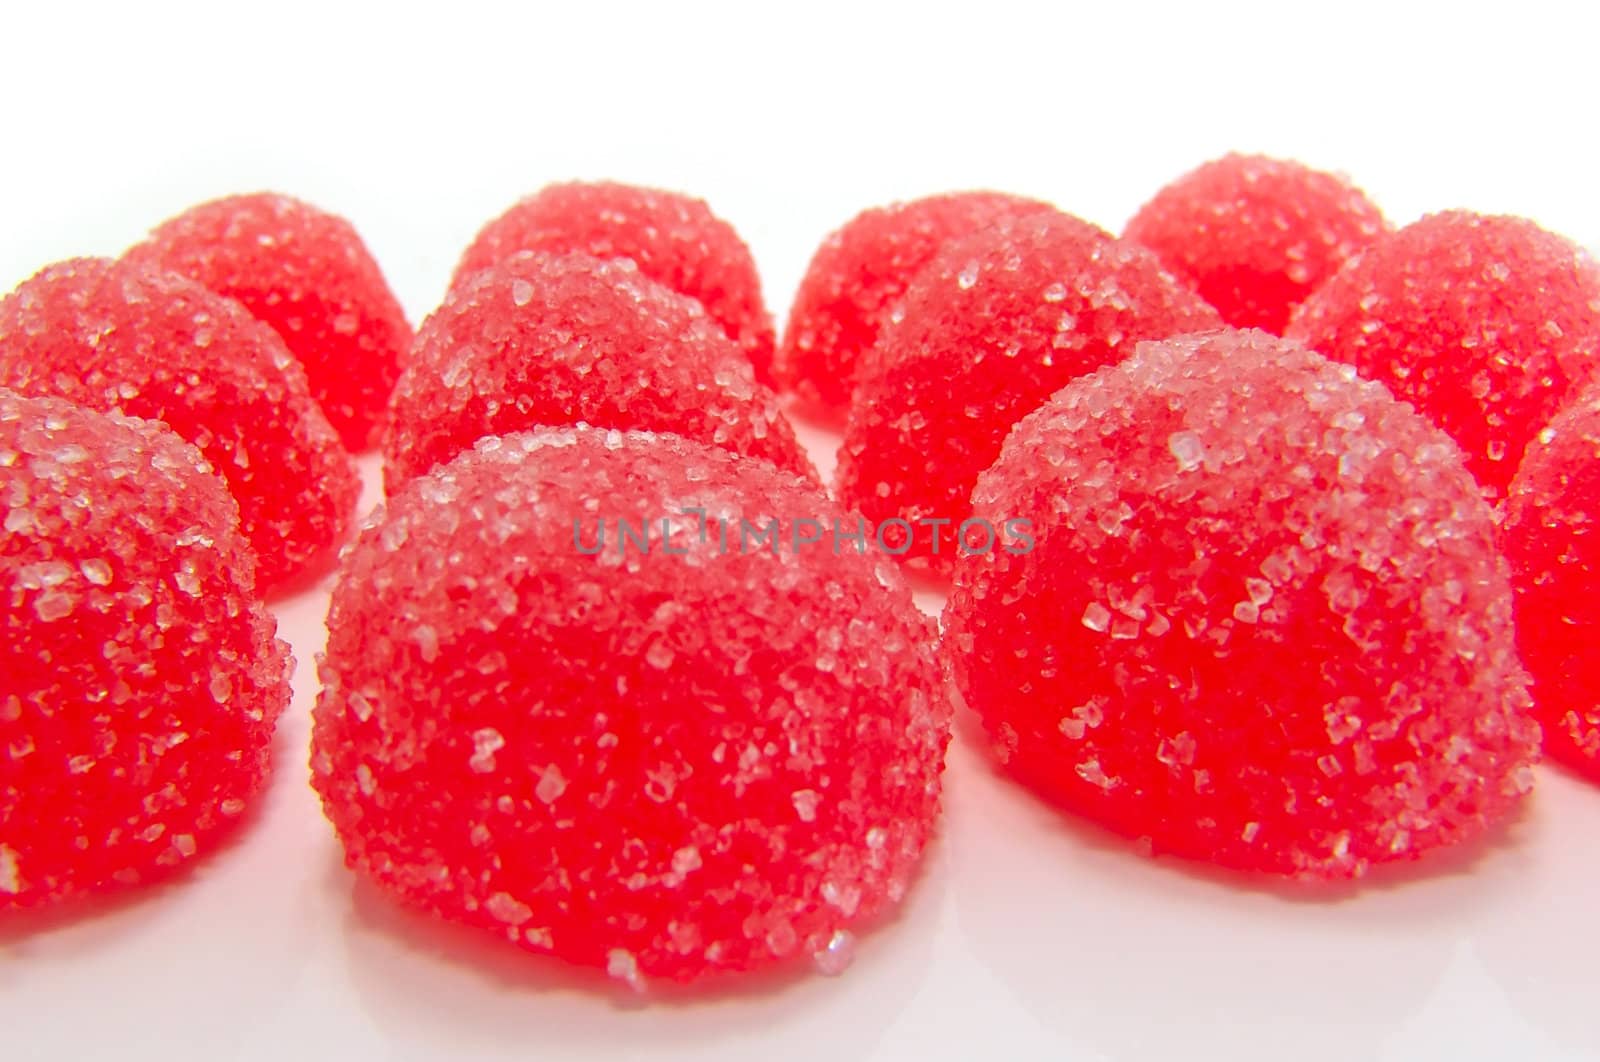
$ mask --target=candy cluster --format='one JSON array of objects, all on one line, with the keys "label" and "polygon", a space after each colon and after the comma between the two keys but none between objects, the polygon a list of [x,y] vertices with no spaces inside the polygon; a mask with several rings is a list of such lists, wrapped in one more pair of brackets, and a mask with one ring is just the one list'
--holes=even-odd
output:
[{"label": "candy cluster", "polygon": [[[1600,566],[1600,269],[1569,242],[1521,219],[1444,212],[1396,229],[1345,179],[1273,159],[1229,155],[1172,182],[1117,235],[1032,198],[970,191],[866,210],[821,244],[778,339],[747,247],[702,201],[613,183],[552,185],[488,223],[464,254],[443,303],[414,333],[363,242],[346,220],[280,195],[233,196],[188,210],[120,257],[50,265],[0,301],[0,579],[6,684],[0,690],[0,912],[133,884],[182,866],[244,814],[263,784],[292,664],[263,602],[324,576],[338,552],[310,751],[312,782],[354,868],[408,904],[639,985],[754,969],[808,955],[826,973],[844,969],[859,929],[901,901],[935,832],[954,706],[977,715],[997,764],[1049,801],[1164,852],[1247,872],[1336,881],[1484,834],[1532,788],[1540,749],[1600,778],[1600,677],[1585,650],[1600,626],[1591,573]],[[826,492],[784,411],[843,428],[833,495]],[[352,452],[381,447],[387,499],[352,536],[358,487]],[[914,606],[905,572],[950,583],[943,633]]]}]

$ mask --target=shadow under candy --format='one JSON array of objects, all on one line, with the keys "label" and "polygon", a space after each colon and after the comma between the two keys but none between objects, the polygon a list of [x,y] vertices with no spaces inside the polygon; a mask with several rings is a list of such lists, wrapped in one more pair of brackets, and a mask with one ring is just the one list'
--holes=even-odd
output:
[{"label": "shadow under candy", "polygon": [[1494,918],[1477,919],[1465,934],[1481,966],[1521,1017],[1562,1046],[1600,1059],[1600,843],[1600,786],[1560,767],[1547,764],[1539,768],[1537,798],[1528,821],[1527,871],[1519,882],[1515,903],[1506,903]]},{"label": "shadow under candy", "polygon": [[[1434,854],[1414,866],[1379,868],[1354,885],[1323,887],[1241,875],[1174,858],[1151,859],[1137,854],[1134,843],[1052,808],[1015,783],[979,765],[970,770],[972,799],[951,809],[954,816],[983,819],[981,829],[959,819],[950,825],[951,859],[988,866],[1007,888],[973,887],[973,877],[958,878],[954,899],[959,923],[971,949],[1041,1023],[1112,1058],[1218,1057],[1239,1060],[1351,1060],[1371,1057],[1427,1003],[1467,926],[1480,924],[1520,901],[1519,882],[1530,855],[1520,822],[1480,843]],[[969,735],[952,756],[982,760]],[[1040,844],[1015,845],[1016,836],[1038,836]]]},{"label": "shadow under candy", "polygon": [[805,1043],[805,1059],[868,1059],[889,1026],[914,995],[930,969],[931,933],[927,930],[942,902],[941,844],[934,843],[919,878],[896,914],[858,929],[853,963],[839,977],[823,977],[804,959],[748,974],[719,976],[691,986],[651,982],[641,994],[599,972],[519,949],[488,933],[406,908],[371,883],[334,862],[329,871],[345,880],[351,899],[344,926],[350,968],[357,993],[397,1058],[605,1057],[648,1052],[651,1058],[774,1059],[770,1044]]}]

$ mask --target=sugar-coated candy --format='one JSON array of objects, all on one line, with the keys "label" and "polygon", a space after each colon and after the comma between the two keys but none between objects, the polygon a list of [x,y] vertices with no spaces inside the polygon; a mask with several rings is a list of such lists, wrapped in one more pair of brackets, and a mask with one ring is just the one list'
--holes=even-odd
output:
[{"label": "sugar-coated candy", "polygon": [[1600,539],[1594,531],[1600,518],[1600,387],[1591,387],[1559,414],[1528,446],[1520,468],[1510,485],[1501,535],[1502,547],[1511,565],[1518,642],[1524,663],[1531,673],[1535,712],[1543,728],[1544,748],[1549,754],[1600,782],[1600,660],[1594,649],[1600,634],[1600,596],[1596,592],[1600,561]]},{"label": "sugar-coated candy", "polygon": [[773,466],[669,435],[575,427],[494,437],[400,490],[347,554],[332,599],[313,737],[312,775],[351,864],[412,905],[639,985],[651,977],[684,981],[810,954],[825,971],[847,961],[854,927],[901,899],[933,827],[950,710],[927,619],[915,609],[901,576],[881,558],[824,540],[843,512],[816,487]]},{"label": "sugar-coated candy", "polygon": [[1164,271],[1149,250],[1121,241],[1077,218],[1052,211],[1003,222],[944,249],[910,285],[902,306],[864,362],[838,461],[838,497],[884,528],[886,549],[912,564],[946,572],[972,543],[959,532],[970,514],[969,495],[979,473],[993,462],[1010,427],[1074,377],[1127,355],[1137,341],[1221,326],[1215,311]]},{"label": "sugar-coated candy", "polygon": [[1469,468],[1492,499],[1500,499],[1519,464],[1526,444],[1600,367],[1600,268],[1572,243],[1524,219],[1454,211],[1431,215],[1383,238],[1320,288],[1296,313],[1285,334],[1330,357],[1353,364],[1366,377],[1383,382],[1448,432],[1464,450]]},{"label": "sugar-coated candy", "polygon": [[0,386],[21,394],[59,397],[95,410],[163,421],[198,448],[225,481],[239,506],[241,529],[257,554],[257,587],[265,593],[327,561],[348,532],[360,485],[351,457],[308,392],[305,375],[274,332],[234,302],[180,276],[102,259],[75,259],[46,268],[0,302]]},{"label": "sugar-coated candy", "polygon": [[601,258],[631,258],[645,276],[698,301],[749,358],[759,381],[770,386],[775,331],[761,295],[759,276],[751,252],[730,224],[714,215],[705,202],[682,194],[610,182],[576,182],[551,185],[518,203],[484,227],[465,252],[455,274],[455,284],[517,251],[582,252]]},{"label": "sugar-coated candy", "polygon": [[801,282],[776,357],[775,372],[783,387],[796,393],[810,413],[842,420],[848,411],[857,367],[864,353],[872,348],[884,323],[916,274],[946,245],[1005,219],[1052,209],[1047,203],[1006,194],[980,191],[944,194],[867,210],[827,237],[812,259]]},{"label": "sugar-coated candy", "polygon": [[1251,155],[1231,154],[1202,165],[1162,188],[1128,223],[1123,236],[1155,251],[1165,265],[1215,307],[1227,323],[1240,328],[1257,327],[1281,334],[1293,309],[1339,268],[1386,231],[1385,219],[1369,199],[1346,179],[1290,161]]},{"label": "sugar-coated candy", "polygon": [[958,568],[943,643],[955,680],[1008,770],[1049,799],[1164,852],[1247,871],[1337,880],[1475,836],[1511,810],[1531,786],[1539,736],[1514,643],[1511,593],[1491,514],[1451,440],[1378,383],[1263,331],[1213,333],[1140,344],[1131,359],[1075,381],[1017,426],[973,493],[975,513],[1034,521],[1034,549],[971,557]]},{"label": "sugar-coated candy", "polygon": [[598,427],[671,432],[773,462],[786,470],[812,478],[816,475],[771,391],[754,381],[748,359],[694,301],[644,277],[631,261],[519,251],[499,264],[458,282],[439,311],[424,321],[394,394],[384,444],[386,482],[391,489],[470,448],[478,438],[539,426],[567,426],[581,422]]},{"label": "sugar-coated candy", "polygon": [[273,327],[304,368],[312,394],[349,449],[361,452],[375,443],[377,428],[412,333],[403,311],[362,239],[348,220],[287,196],[266,193],[232,196],[198,205],[155,228],[148,239],[127,252],[131,260],[183,274],[216,292],[238,300],[256,317]]},{"label": "sugar-coated candy", "polygon": [[289,699],[291,659],[254,591],[252,551],[237,530],[237,506],[198,451],[160,424],[91,412],[53,398],[26,398],[0,390],[0,582],[4,632],[0,646],[0,912],[152,881],[186,864],[238,820],[267,777],[273,725]]}]

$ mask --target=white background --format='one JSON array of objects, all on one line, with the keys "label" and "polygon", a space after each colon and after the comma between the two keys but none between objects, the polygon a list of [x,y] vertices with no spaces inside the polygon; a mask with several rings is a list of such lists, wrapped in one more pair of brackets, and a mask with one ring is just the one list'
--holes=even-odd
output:
[{"label": "white background", "polygon": [[[584,4],[468,12],[450,3],[417,20],[386,7],[347,13],[329,3],[171,9],[13,5],[0,16],[0,291],[61,256],[118,252],[154,223],[204,197],[267,188],[298,194],[357,222],[415,321],[437,302],[458,252],[485,219],[551,179],[611,176],[705,196],[750,241],[780,315],[817,241],[860,208],[896,198],[977,185],[1041,196],[1114,230],[1162,182],[1226,149],[1262,150],[1350,173],[1397,222],[1448,206],[1525,214],[1592,247],[1600,243],[1600,129],[1595,26],[1565,8],[1365,5],[1071,9],[988,5],[877,7],[861,3],[695,9]],[[1600,1058],[1600,789],[1548,768],[1524,819],[1488,844],[1335,894],[1259,886],[1133,855],[1125,844],[1055,814],[991,773],[964,733],[952,748],[943,834],[901,918],[863,937],[855,966],[841,978],[784,977],[641,1005],[547,961],[403,914],[348,875],[306,783],[305,745],[325,589],[277,609],[301,664],[266,807],[236,841],[175,886],[0,928],[0,1059],[599,1058],[791,1059],[1084,1058],[1351,1059]]]}]

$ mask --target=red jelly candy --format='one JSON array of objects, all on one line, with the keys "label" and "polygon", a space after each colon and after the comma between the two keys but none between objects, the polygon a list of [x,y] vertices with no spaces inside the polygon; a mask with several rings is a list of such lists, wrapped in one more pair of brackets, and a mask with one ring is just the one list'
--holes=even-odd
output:
[{"label": "red jelly candy", "polygon": [[1007,222],[947,247],[909,287],[901,320],[885,329],[863,368],[839,459],[837,486],[840,499],[879,524],[900,519],[912,527],[909,541],[898,524],[883,535],[886,548],[919,565],[946,571],[979,531],[957,540],[970,513],[969,496],[978,474],[993,462],[1010,427],[1074,377],[1125,356],[1136,341],[1220,326],[1216,312],[1167,274],[1148,250],[1115,240],[1094,226],[1065,214],[1043,213]]},{"label": "red jelly candy", "polygon": [[440,310],[424,322],[394,394],[385,445],[386,482],[391,490],[470,447],[477,438],[539,426],[563,426],[584,422],[595,427],[668,431],[771,462],[813,480],[816,475],[771,392],[755,382],[747,359],[695,302],[643,277],[630,261],[521,252],[457,284]]},{"label": "red jelly candy", "polygon": [[186,275],[213,291],[240,301],[254,316],[272,326],[305,369],[311,392],[349,449],[358,452],[371,446],[411,332],[403,311],[359,235],[347,220],[283,195],[255,194],[228,197],[197,206],[155,228],[148,240],[127,252],[131,260]]},{"label": "red jelly candy", "polygon": [[515,205],[481,229],[456,269],[455,284],[521,250],[558,253],[581,252],[601,258],[631,258],[645,276],[698,301],[749,358],[759,381],[770,386],[774,338],[772,322],[763,302],[755,263],[746,245],[728,223],[715,216],[703,201],[674,193],[608,182],[554,184]]},{"label": "red jelly candy", "polygon": [[1532,675],[1536,713],[1544,730],[1544,748],[1553,756],[1600,782],[1600,662],[1593,650],[1600,631],[1600,601],[1595,592],[1600,565],[1600,543],[1593,531],[1600,514],[1600,389],[1590,388],[1531,441],[1510,488],[1501,532],[1503,548],[1512,566],[1518,643],[1524,661]]},{"label": "red jelly candy", "polygon": [[1322,353],[1355,366],[1366,377],[1381,381],[1446,430],[1465,451],[1468,467],[1493,499],[1500,498],[1518,466],[1526,444],[1600,367],[1600,268],[1573,244],[1522,219],[1450,212],[1429,216],[1383,239],[1336,276],[1302,305],[1285,334]]},{"label": "red jelly candy", "polygon": [[353,865],[411,904],[630,982],[744,970],[809,953],[830,971],[847,959],[852,929],[900,900],[933,829],[950,710],[931,643],[932,623],[915,610],[903,581],[882,559],[818,539],[842,513],[820,490],[767,464],[669,436],[578,428],[486,438],[454,461],[405,485],[347,555],[330,609],[322,691],[314,713],[312,777]]},{"label": "red jelly candy", "polygon": [[197,450],[158,424],[89,412],[56,399],[29,399],[0,390],[0,494],[5,514],[0,533],[0,606],[5,630],[0,649],[0,912],[152,880],[185,864],[237,820],[266,778],[274,721],[288,702],[291,659],[253,588],[253,556],[237,528],[237,506]]},{"label": "red jelly candy", "polygon": [[1538,740],[1515,647],[1505,564],[1495,549],[1493,518],[1450,440],[1380,385],[1285,341],[1252,330],[1141,344],[1131,359],[1075,381],[1017,427],[973,494],[977,514],[1032,519],[1036,546],[1028,552],[995,551],[962,563],[947,616],[946,649],[958,686],[993,738],[996,754],[1018,777],[1055,802],[1164,851],[1244,870],[1320,879],[1355,878],[1375,863],[1407,859],[1475,835],[1508,813],[1530,787]]},{"label": "red jelly candy", "polygon": [[60,397],[92,409],[162,421],[198,447],[227,484],[239,506],[241,530],[258,555],[257,584],[265,592],[327,560],[346,535],[360,486],[352,459],[309,394],[304,375],[275,333],[235,303],[175,274],[157,273],[102,259],[76,259],[47,268],[0,302],[0,386],[22,394]]},{"label": "red jelly candy", "polygon": [[1040,201],[992,192],[967,192],[934,196],[864,211],[826,239],[813,257],[798,290],[776,358],[776,376],[816,414],[843,419],[849,408],[858,362],[875,343],[882,327],[915,275],[949,242],[972,235],[1002,220],[1053,209]]},{"label": "red jelly candy", "polygon": [[1387,228],[1380,212],[1361,191],[1344,179],[1291,161],[1232,154],[1205,164],[1164,187],[1128,222],[1124,237],[1152,249],[1175,275],[1198,291],[1230,325],[1282,333],[1294,308],[1351,258],[1379,237]]}]

